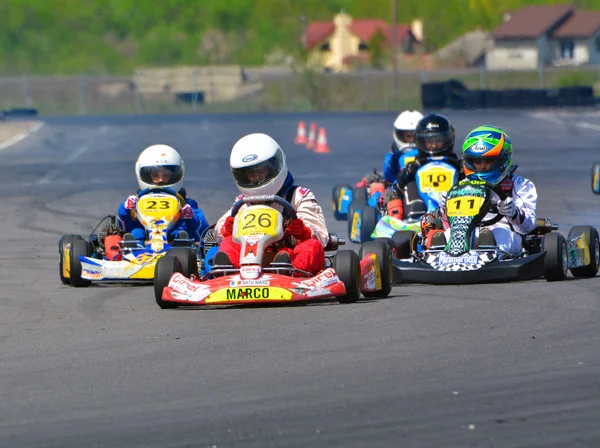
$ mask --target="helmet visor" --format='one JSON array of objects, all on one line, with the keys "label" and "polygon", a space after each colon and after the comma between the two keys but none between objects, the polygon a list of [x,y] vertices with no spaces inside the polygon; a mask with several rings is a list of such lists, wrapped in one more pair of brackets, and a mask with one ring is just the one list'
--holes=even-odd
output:
[{"label": "helmet visor", "polygon": [[451,147],[453,142],[452,130],[447,130],[440,132],[428,132],[416,135],[416,147],[422,152],[432,154],[436,154],[444,151]]},{"label": "helmet visor", "polygon": [[183,176],[183,171],[181,165],[157,165],[153,166],[145,166],[140,168],[140,179],[147,184],[159,186],[166,186],[173,185],[182,180]]},{"label": "helmet visor", "polygon": [[413,130],[405,130],[395,129],[395,135],[398,140],[399,141],[403,143],[409,144],[414,143],[415,139],[415,131]]},{"label": "helmet visor", "polygon": [[283,156],[281,150],[278,150],[274,156],[269,159],[253,165],[245,167],[231,168],[232,174],[237,185],[243,188],[257,188],[267,184],[278,176],[283,168]]},{"label": "helmet visor", "polygon": [[502,156],[490,156],[486,157],[476,156],[464,156],[463,160],[466,167],[471,171],[478,173],[482,173],[499,171],[503,170],[507,162],[507,158]]}]

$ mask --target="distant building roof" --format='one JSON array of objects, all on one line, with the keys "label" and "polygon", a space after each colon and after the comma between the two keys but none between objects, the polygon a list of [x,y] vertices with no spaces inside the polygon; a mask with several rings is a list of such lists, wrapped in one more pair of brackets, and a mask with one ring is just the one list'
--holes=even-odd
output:
[{"label": "distant building roof", "polygon": [[308,50],[313,47],[335,31],[335,26],[333,22],[309,22],[305,34],[305,45]]},{"label": "distant building roof", "polygon": [[557,37],[584,38],[590,37],[600,29],[600,11],[590,11],[576,10],[569,18],[552,36]]},{"label": "distant building roof", "polygon": [[536,38],[547,32],[553,27],[573,13],[574,7],[570,5],[528,5],[514,12],[511,18],[502,24],[492,32],[492,37],[497,39]]},{"label": "distant building roof", "polygon": [[[390,44],[392,42],[393,32],[393,27],[380,19],[353,19],[349,27],[349,31],[365,42],[367,43],[379,29]],[[334,32],[335,26],[333,22],[310,22],[306,28],[305,41],[306,49],[310,49],[326,38]],[[411,31],[410,26],[405,24],[397,24],[396,28],[397,32],[397,42],[400,43]]]}]

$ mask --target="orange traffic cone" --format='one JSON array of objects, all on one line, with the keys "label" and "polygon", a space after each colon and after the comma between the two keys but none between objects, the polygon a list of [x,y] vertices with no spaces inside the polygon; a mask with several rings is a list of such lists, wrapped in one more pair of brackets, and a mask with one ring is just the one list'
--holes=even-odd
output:
[{"label": "orange traffic cone", "polygon": [[311,150],[315,148],[316,144],[317,134],[317,125],[315,122],[311,122],[308,137],[308,141],[306,145],[307,149]]},{"label": "orange traffic cone", "polygon": [[295,137],[294,143],[300,145],[306,145],[308,142],[306,132],[306,127],[304,121],[299,121],[298,125],[297,134],[296,139]]},{"label": "orange traffic cone", "polygon": [[319,131],[319,134],[317,144],[315,150],[316,153],[328,153],[332,152],[328,145],[325,128],[321,127]]}]

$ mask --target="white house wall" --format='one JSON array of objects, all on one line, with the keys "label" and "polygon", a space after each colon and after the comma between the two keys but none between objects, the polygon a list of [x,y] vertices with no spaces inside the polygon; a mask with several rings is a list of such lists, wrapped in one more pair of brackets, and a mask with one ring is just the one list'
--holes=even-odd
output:
[{"label": "white house wall", "polygon": [[[536,40],[497,40],[493,49],[486,54],[486,68],[492,70],[515,69],[536,69],[538,66],[538,46]],[[547,43],[542,48],[547,49]]]},{"label": "white house wall", "polygon": [[596,39],[600,38],[600,28],[592,37],[585,42],[586,48],[588,52],[589,63],[594,64],[600,64],[600,53],[596,47]]}]

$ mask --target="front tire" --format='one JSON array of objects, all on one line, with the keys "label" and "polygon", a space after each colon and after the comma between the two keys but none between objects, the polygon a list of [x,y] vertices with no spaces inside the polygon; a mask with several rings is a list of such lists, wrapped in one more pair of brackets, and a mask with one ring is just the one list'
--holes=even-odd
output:
[{"label": "front tire", "polygon": [[549,233],[544,236],[542,250],[546,252],[544,263],[544,267],[545,277],[548,282],[561,281],[566,278],[568,269],[568,260],[567,247],[565,239],[560,233]]},{"label": "front tire", "polygon": [[333,263],[333,267],[336,273],[345,286],[346,290],[346,295],[342,296],[338,296],[339,303],[355,303],[359,298],[361,293],[360,276],[360,261],[358,256],[353,250],[340,250],[335,255]]},{"label": "front tire", "polygon": [[177,272],[183,274],[183,270],[181,262],[176,256],[166,255],[159,259],[155,267],[154,280],[154,290],[156,302],[161,309],[171,309],[179,307],[177,303],[162,300],[163,289],[167,286],[173,274]]},{"label": "front tire", "polygon": [[59,276],[62,283],[66,285],[71,285],[70,274],[70,246],[74,240],[82,240],[83,238],[79,235],[65,235],[60,239],[58,243],[59,259]]},{"label": "front tire", "polygon": [[178,258],[181,264],[182,268],[182,274],[190,279],[194,275],[198,275],[199,270],[198,267],[198,260],[196,254],[192,248],[186,248],[180,247],[168,250],[165,256],[172,256]]},{"label": "front tire", "polygon": [[73,239],[70,250],[70,282],[73,287],[89,287],[92,281],[81,278],[82,272],[82,265],[79,258],[81,256],[88,257],[92,255],[91,246],[85,239]]},{"label": "front tire", "polygon": [[392,235],[392,239],[395,245],[396,249],[396,255],[397,259],[409,259],[411,255],[415,249],[415,245],[417,236],[416,232],[407,230],[400,230],[402,231],[397,231]]}]

